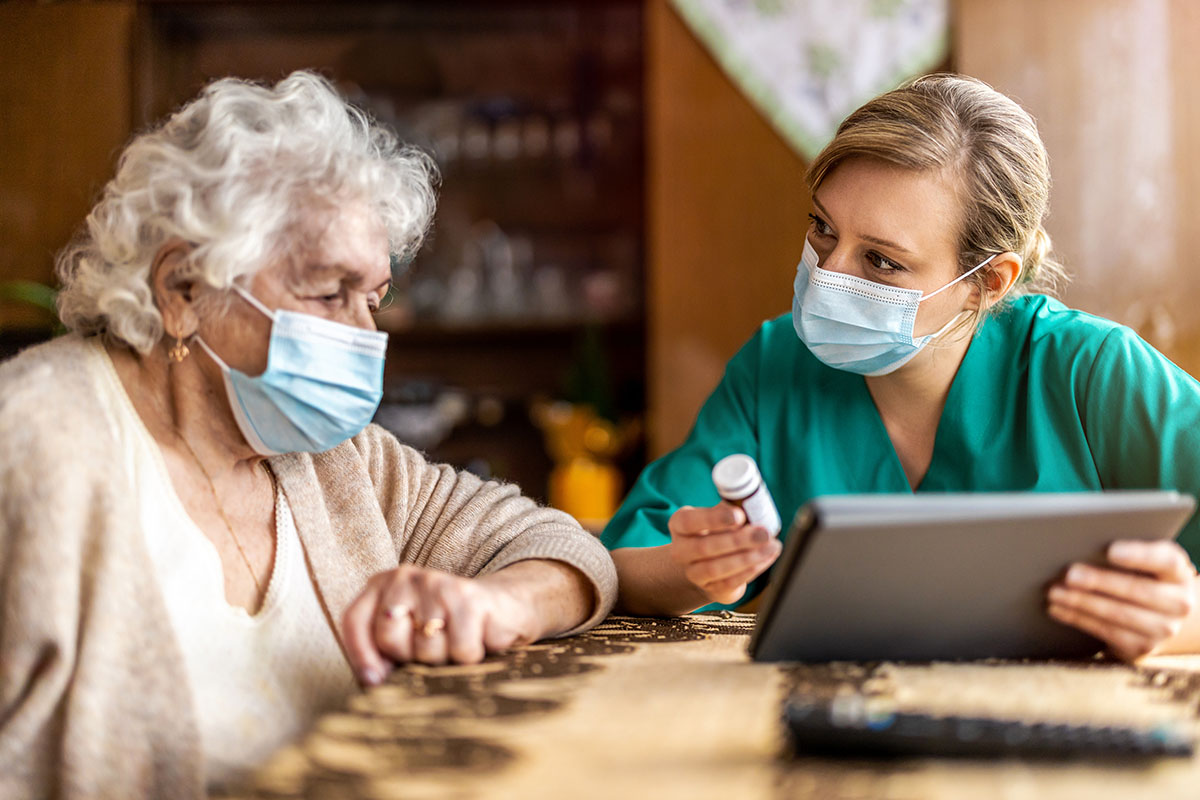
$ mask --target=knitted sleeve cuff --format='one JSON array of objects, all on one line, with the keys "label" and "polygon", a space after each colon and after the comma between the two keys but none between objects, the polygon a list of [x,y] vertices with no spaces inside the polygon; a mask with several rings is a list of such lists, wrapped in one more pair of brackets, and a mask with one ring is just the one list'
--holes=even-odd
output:
[{"label": "knitted sleeve cuff", "polygon": [[593,627],[607,617],[615,603],[617,594],[617,575],[611,556],[598,539],[577,527],[558,523],[543,523],[530,529],[507,544],[489,561],[480,574],[493,573],[520,561],[536,559],[556,560],[576,568],[591,582],[594,593],[594,606],[592,615],[581,624],[558,635],[564,637],[581,633]]}]

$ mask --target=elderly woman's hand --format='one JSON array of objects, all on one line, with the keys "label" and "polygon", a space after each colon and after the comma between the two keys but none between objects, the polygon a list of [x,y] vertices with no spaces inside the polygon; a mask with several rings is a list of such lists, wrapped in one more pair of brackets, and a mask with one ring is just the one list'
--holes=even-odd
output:
[{"label": "elderly woman's hand", "polygon": [[343,628],[348,654],[355,673],[364,684],[373,685],[382,681],[394,664],[415,661],[430,664],[477,663],[490,653],[535,640],[540,634],[534,608],[514,592],[514,584],[495,575],[472,579],[426,568],[406,565],[375,575],[344,614]]},{"label": "elderly woman's hand", "polygon": [[1164,643],[1180,634],[1197,605],[1196,571],[1184,549],[1175,542],[1124,540],[1110,544],[1107,554],[1111,569],[1080,563],[1072,564],[1062,579],[1048,590],[1049,614],[1058,621],[1084,631],[1102,640],[1114,655],[1125,660],[1132,660],[1164,648]]}]

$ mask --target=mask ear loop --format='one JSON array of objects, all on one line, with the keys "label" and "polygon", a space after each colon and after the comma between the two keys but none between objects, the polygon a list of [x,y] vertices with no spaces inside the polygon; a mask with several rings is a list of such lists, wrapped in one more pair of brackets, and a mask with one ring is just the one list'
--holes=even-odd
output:
[{"label": "mask ear loop", "polygon": [[942,287],[928,294],[922,296],[917,302],[921,302],[943,292],[976,272],[992,261],[998,254],[994,254],[970,270],[964,273],[957,278],[946,284]]},{"label": "mask ear loop", "polygon": [[275,320],[275,313],[269,309],[260,301],[250,293],[236,284],[232,284],[233,290],[249,303],[273,321]]},{"label": "mask ear loop", "polygon": [[[981,269],[996,257],[996,255],[992,255],[976,266],[958,277],[944,286],[920,298],[919,302],[934,296],[948,289]],[[939,330],[930,335],[929,342],[937,344],[941,337],[955,326],[964,312],[961,312],[953,317],[948,323]]]},{"label": "mask ear loop", "polygon": [[[269,309],[260,301],[250,293],[234,283],[231,288],[250,304],[269,318],[273,323],[275,320],[275,313]],[[230,368],[197,333],[195,339],[218,366],[226,373],[230,372]]]},{"label": "mask ear loop", "polygon": [[230,373],[230,368],[209,346],[198,334],[194,338],[197,343],[201,345],[201,346],[213,361],[226,373]]}]

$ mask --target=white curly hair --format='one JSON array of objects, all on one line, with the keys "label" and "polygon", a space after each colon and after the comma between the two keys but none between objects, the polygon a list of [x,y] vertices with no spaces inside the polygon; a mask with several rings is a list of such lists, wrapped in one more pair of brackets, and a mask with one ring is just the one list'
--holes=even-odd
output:
[{"label": "white curly hair", "polygon": [[161,124],[133,138],[120,157],[116,172],[76,239],[57,256],[57,272],[63,286],[57,298],[60,319],[68,329],[86,334],[104,332],[146,355],[162,339],[164,322],[153,300],[149,278],[152,262],[162,245],[175,236],[191,244],[188,276],[222,289],[281,255],[290,231],[315,203],[366,202],[386,229],[393,261],[410,259],[428,230],[435,206],[436,166],[428,154],[400,143],[395,135],[346,102],[327,80],[313,72],[297,71],[271,87],[231,78],[217,80]]}]

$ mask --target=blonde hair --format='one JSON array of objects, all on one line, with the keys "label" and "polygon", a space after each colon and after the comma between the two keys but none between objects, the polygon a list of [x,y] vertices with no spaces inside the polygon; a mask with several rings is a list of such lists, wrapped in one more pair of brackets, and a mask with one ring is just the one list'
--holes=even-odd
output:
[{"label": "blonde hair", "polygon": [[402,145],[393,134],[347,103],[327,80],[311,72],[298,71],[271,87],[230,78],[215,81],[163,123],[135,137],[121,155],[117,170],[75,241],[59,254],[56,267],[63,287],[58,296],[59,316],[68,328],[82,333],[103,332],[146,354],[162,339],[163,324],[148,279],[155,255],[168,240],[177,237],[192,245],[187,265],[191,276],[218,288],[229,287],[236,278],[254,273],[275,257],[286,256],[302,217],[322,208],[350,201],[364,201],[386,230],[393,260],[410,258],[427,231],[435,205],[436,166],[424,152]]},{"label": "blonde hair", "polygon": [[[1021,273],[1005,299],[1033,292],[1054,293],[1067,280],[1064,268],[1051,255],[1051,241],[1043,226],[1049,207],[1050,176],[1048,158],[1033,118],[1015,102],[978,79],[953,74],[937,74],[920,77],[863,105],[841,123],[835,136],[810,165],[806,178],[813,193],[836,167],[848,159],[863,157],[914,170],[946,170],[956,183],[963,210],[959,235],[959,275],[993,255],[1012,251],[1022,259]],[[986,267],[970,277],[985,298],[989,290]],[[975,315],[976,325],[982,318],[982,311]]]}]

